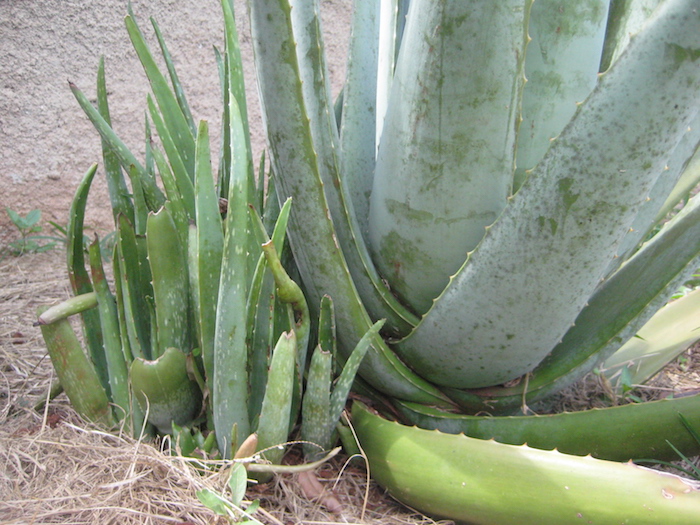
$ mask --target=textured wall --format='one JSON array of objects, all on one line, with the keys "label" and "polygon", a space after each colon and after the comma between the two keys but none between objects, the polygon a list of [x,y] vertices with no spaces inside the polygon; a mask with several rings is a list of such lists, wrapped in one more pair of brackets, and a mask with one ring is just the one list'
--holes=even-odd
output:
[{"label": "textured wall", "polygon": [[[69,79],[91,98],[95,97],[95,80],[99,57],[104,54],[113,126],[130,148],[142,155],[145,97],[148,90],[147,81],[129,41],[123,21],[127,0],[0,0],[0,181],[0,244],[13,233],[4,210],[6,206],[24,213],[36,208],[42,210],[45,218],[65,224],[71,197],[82,175],[92,163],[101,161],[99,138],[79,107],[68,87]],[[220,95],[213,46],[222,47],[223,32],[219,0],[133,0],[132,5],[142,29],[149,36],[153,35],[147,18],[154,16],[165,36],[196,119],[208,120],[213,134],[212,145],[217,146],[220,121]],[[333,35],[328,45],[329,65],[336,93],[343,75],[351,0],[322,0],[326,34]],[[246,68],[248,97],[256,158],[264,147],[251,60],[252,56],[245,0],[235,0],[237,21]],[[91,194],[86,223],[103,232],[112,230],[106,186],[100,170]]]}]

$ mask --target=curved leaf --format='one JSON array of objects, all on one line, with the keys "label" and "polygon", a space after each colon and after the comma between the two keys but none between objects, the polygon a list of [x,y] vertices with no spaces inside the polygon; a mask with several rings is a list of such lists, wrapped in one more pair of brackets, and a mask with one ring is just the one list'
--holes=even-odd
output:
[{"label": "curved leaf", "polygon": [[516,445],[526,444],[530,447],[547,450],[555,449],[562,453],[580,455],[591,455],[597,458],[618,461],[647,458],[671,461],[679,459],[674,447],[690,457],[700,452],[700,445],[685,428],[678,414],[695,421],[700,417],[700,395],[684,398],[549,415],[497,417],[458,415],[415,404],[400,403],[396,405],[402,415],[414,424],[426,429],[435,429],[452,434],[463,433],[471,437],[482,439],[493,439],[501,443]]},{"label": "curved leaf", "polygon": [[372,476],[396,499],[420,511],[466,523],[478,524],[521,525],[600,523],[634,523],[640,525],[686,525],[695,521],[700,511],[700,484],[686,479],[633,465],[582,457],[482,440],[403,426],[383,419],[356,403],[353,409],[353,423],[362,448],[368,459]]}]

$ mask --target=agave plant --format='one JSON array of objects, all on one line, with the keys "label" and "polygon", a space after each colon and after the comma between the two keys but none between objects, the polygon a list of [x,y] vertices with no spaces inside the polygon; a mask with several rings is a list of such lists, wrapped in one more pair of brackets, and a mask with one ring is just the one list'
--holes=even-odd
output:
[{"label": "agave plant", "polygon": [[[306,440],[307,455],[319,459],[333,448],[335,429],[360,362],[383,323],[375,323],[346,363],[338,363],[335,348],[334,306],[330,298],[319,298],[321,319],[308,382],[304,380],[310,334],[309,310],[303,292],[287,272],[296,273],[284,239],[292,201],[278,203],[272,184],[264,185],[265,165],[262,161],[256,181],[251,157],[240,54],[231,0],[222,0],[225,26],[225,49],[218,56],[223,97],[222,142],[217,176],[213,173],[207,122],[196,125],[158,25],[152,20],[166,70],[161,72],[131,9],[125,20],[128,33],[152,87],[146,121],[146,160],[142,164],[111,128],[103,60],[98,71],[97,108],[77,86],[70,85],[77,100],[102,137],[104,163],[116,229],[113,263],[113,287],[107,279],[98,239],[90,247],[87,269],[83,247],[83,220],[90,187],[98,168],[90,167],[77,191],[70,212],[68,235],[68,268],[75,297],[40,313],[38,321],[61,384],[80,415],[104,426],[122,425],[138,437],[144,431],[172,435],[182,454],[192,454],[197,447],[211,453],[216,442],[219,454],[227,459],[243,452],[261,454],[268,463],[278,463],[299,415],[303,413],[302,438]],[[81,313],[88,352],[84,351],[67,318]],[[260,480],[270,475],[268,466],[247,464]],[[150,133],[151,121],[157,132],[159,144]]]},{"label": "agave plant", "polygon": [[[669,425],[651,426],[644,405],[593,413],[594,419],[477,417],[473,414],[512,414],[536,405],[603,364],[645,325],[700,264],[700,207],[695,197],[668,223],[663,218],[700,180],[697,151],[700,138],[700,6],[696,0],[600,0],[589,2],[510,0],[396,0],[355,2],[346,83],[334,102],[329,87],[317,0],[258,0],[249,3],[256,65],[275,183],[282,198],[295,198],[288,236],[312,307],[324,293],[332,297],[338,309],[337,329],[341,353],[347,354],[376,319],[387,319],[361,369],[357,388],[392,407],[411,423],[515,443],[550,448],[576,441],[570,452],[618,460],[673,453],[664,440],[681,441],[694,448],[675,413],[697,410],[700,398],[651,406]],[[401,451],[402,439],[369,430],[375,451],[369,461],[388,461],[388,449]],[[406,499],[422,490],[407,475],[400,483],[385,464],[384,482]],[[624,417],[634,421],[611,439],[591,431],[610,428]],[[615,450],[597,448],[605,440],[636,445]],[[406,439],[431,444],[417,432]],[[645,425],[649,431],[637,440],[634,432]]]}]

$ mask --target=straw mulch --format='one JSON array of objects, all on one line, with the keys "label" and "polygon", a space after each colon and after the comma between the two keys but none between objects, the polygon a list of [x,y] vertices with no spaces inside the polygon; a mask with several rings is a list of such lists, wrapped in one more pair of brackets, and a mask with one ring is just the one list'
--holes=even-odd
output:
[{"label": "straw mulch", "polygon": [[[38,411],[32,407],[48,393],[53,373],[39,330],[32,325],[37,307],[58,302],[69,296],[63,250],[57,250],[39,254],[26,254],[21,257],[6,257],[0,261],[0,524],[138,524],[217,525],[229,522],[204,506],[197,498],[197,492],[205,488],[226,496],[228,471],[220,468],[201,469],[184,458],[174,457],[161,451],[158,445],[100,431],[79,418],[63,394]],[[315,473],[323,485],[341,504],[342,510],[334,513],[318,502],[305,497],[294,475],[277,476],[273,482],[250,489],[247,498],[260,500],[260,508],[253,516],[264,524],[310,524],[359,523],[383,525],[412,525],[437,523],[396,503],[372,482],[368,482],[365,467],[360,459],[349,463],[343,458],[333,460]]]}]

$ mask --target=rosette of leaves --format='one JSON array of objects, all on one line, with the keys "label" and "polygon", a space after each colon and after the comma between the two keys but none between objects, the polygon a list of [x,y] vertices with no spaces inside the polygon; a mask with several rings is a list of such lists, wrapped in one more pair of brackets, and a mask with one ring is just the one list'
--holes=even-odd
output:
[{"label": "rosette of leaves", "polygon": [[[288,230],[292,247],[312,307],[326,293],[335,300],[339,351],[346,356],[376,319],[387,319],[361,367],[357,387],[411,423],[517,445],[551,448],[566,444],[567,452],[623,461],[636,457],[676,456],[668,441],[691,454],[699,451],[676,414],[697,418],[700,397],[558,417],[506,417],[535,406],[545,407],[552,395],[604,364],[643,328],[700,266],[700,200],[692,197],[671,221],[664,218],[700,181],[697,150],[700,139],[700,6],[693,0],[528,1],[396,0],[355,2],[346,80],[340,98],[331,97],[317,0],[257,0],[249,3],[258,78],[273,170],[279,195],[296,199]],[[410,465],[409,443],[430,449],[432,441],[420,432],[374,432],[374,420],[361,416],[373,449],[370,459],[392,491],[419,507],[421,471],[436,465]],[[697,307],[683,298],[683,343],[697,339]],[[677,356],[678,345],[656,359],[656,369]],[[643,361],[641,349],[626,354],[622,366]],[[441,493],[455,497],[460,488],[446,482]],[[393,477],[398,462],[407,467],[407,477]],[[513,454],[528,457],[524,447]]]},{"label": "rosette of leaves", "polygon": [[[139,161],[111,127],[103,62],[99,64],[96,107],[77,86],[70,85],[75,97],[102,138],[103,159],[116,230],[113,263],[113,287],[106,277],[98,239],[90,246],[88,262],[83,251],[83,217],[97,164],[86,173],[73,200],[68,231],[68,268],[75,297],[42,313],[38,320],[62,386],[81,415],[106,426],[122,424],[137,436],[142,432],[175,433],[174,440],[182,453],[211,452],[215,442],[222,457],[231,458],[245,441],[247,454],[258,454],[268,463],[277,463],[301,412],[310,330],[309,312],[303,292],[289,274],[295,275],[295,267],[284,239],[292,201],[278,202],[273,183],[264,184],[265,168],[263,160],[256,179],[252,162],[240,55],[232,2],[223,0],[225,47],[217,53],[223,102],[222,137],[217,170],[213,169],[207,122],[195,123],[172,61],[156,21],[151,20],[165,68],[161,71],[131,10],[126,18],[126,28],[152,88],[147,98],[145,161]],[[321,384],[307,387],[315,394],[303,402],[309,415],[301,433],[325,453],[331,449],[339,411],[327,408],[344,405],[357,364],[369,347],[369,342],[360,345],[331,393],[330,376],[314,375]],[[67,317],[81,313],[87,351],[83,351]],[[336,335],[324,328],[325,349]],[[323,309],[332,318],[332,304]]]}]

